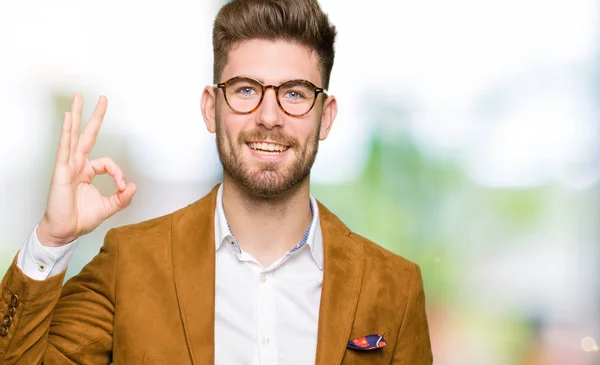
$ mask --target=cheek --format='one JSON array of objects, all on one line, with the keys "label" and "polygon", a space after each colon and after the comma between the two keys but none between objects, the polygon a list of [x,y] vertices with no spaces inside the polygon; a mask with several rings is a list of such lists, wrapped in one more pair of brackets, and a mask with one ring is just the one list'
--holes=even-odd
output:
[{"label": "cheek", "polygon": [[245,121],[240,119],[238,115],[232,115],[226,112],[219,115],[217,128],[219,133],[221,134],[229,140],[236,141],[242,130],[244,125]]},{"label": "cheek", "polygon": [[312,144],[314,140],[319,138],[320,132],[320,123],[316,120],[308,120],[304,123],[299,131],[304,138],[303,138],[308,144]]}]

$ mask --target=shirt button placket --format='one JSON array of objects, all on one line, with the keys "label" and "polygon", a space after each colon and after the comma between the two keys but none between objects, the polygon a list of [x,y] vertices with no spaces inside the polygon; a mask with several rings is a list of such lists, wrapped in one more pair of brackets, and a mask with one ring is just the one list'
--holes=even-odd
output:
[{"label": "shirt button placket", "polygon": [[265,354],[264,343],[266,328],[265,322],[268,315],[266,305],[266,277],[265,273],[259,273],[258,277],[257,286],[257,331],[258,339],[257,337],[259,356],[261,360],[261,365],[264,363]]},{"label": "shirt button placket", "polygon": [[259,302],[259,319],[258,334],[260,357],[263,365],[264,364],[272,365],[277,364],[277,344],[274,337],[275,333],[275,319],[276,315],[275,311],[273,293],[273,281],[272,273],[263,273],[258,276],[259,283],[258,294]]}]

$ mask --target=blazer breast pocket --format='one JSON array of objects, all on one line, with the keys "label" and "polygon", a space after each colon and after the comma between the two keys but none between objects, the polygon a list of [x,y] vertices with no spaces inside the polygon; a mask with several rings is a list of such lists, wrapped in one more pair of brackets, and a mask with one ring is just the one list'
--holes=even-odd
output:
[{"label": "blazer breast pocket", "polygon": [[381,357],[377,359],[376,359],[372,357],[367,357],[367,358],[355,360],[345,361],[342,362],[341,365],[381,365],[383,364],[383,360]]},{"label": "blazer breast pocket", "polygon": [[[379,365],[383,364],[383,354],[379,354],[379,356],[367,355],[369,356],[364,356],[360,355],[358,359],[354,357],[342,361],[341,365]],[[345,357],[346,359],[346,354]]]}]

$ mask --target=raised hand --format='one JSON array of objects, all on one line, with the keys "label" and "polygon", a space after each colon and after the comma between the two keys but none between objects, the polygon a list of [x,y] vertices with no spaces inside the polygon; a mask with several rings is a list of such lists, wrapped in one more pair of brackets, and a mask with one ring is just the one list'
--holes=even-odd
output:
[{"label": "raised hand", "polygon": [[[93,160],[87,159],[95,143],[98,132],[107,109],[107,98],[101,96],[87,125],[80,136],[79,131],[82,107],[82,96],[75,94],[71,110],[65,114],[61,132],[57,157],[50,187],[46,209],[43,217],[37,229],[37,235],[42,245],[51,246],[62,246],[93,230],[102,222],[109,217],[128,206],[131,202],[136,190],[135,184],[126,182],[124,173],[111,159],[106,157]],[[104,197],[100,192],[91,182],[96,174],[111,174],[118,191],[110,197]]]}]

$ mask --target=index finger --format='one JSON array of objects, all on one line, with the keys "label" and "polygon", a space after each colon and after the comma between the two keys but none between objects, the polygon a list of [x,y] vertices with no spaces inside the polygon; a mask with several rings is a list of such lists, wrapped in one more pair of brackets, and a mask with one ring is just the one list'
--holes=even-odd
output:
[{"label": "index finger", "polygon": [[100,97],[92,115],[81,135],[79,139],[78,147],[78,151],[87,157],[90,153],[96,141],[96,138],[107,109],[107,104],[108,102],[106,96],[100,96]]},{"label": "index finger", "polygon": [[59,147],[56,159],[56,165],[66,165],[69,161],[71,140],[72,120],[72,116],[70,112],[65,112],[64,118],[59,141]]},{"label": "index finger", "polygon": [[70,145],[70,153],[72,156],[75,152],[77,147],[79,136],[79,130],[82,111],[82,96],[76,93],[73,98],[71,110],[72,126],[71,130]]}]

